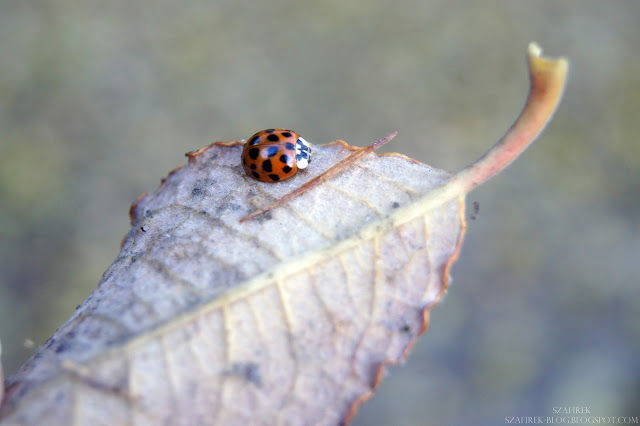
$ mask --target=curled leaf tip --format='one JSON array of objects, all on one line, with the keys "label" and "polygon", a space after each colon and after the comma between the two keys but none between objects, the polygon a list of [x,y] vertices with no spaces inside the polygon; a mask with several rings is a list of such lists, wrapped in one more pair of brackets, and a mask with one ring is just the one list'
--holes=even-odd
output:
[{"label": "curled leaf tip", "polygon": [[516,121],[502,138],[482,157],[456,175],[455,180],[462,186],[464,193],[469,191],[501,171],[523,152],[537,137],[542,131],[553,115],[562,97],[565,85],[568,68],[568,62],[566,58],[551,58],[542,56],[542,49],[537,43],[533,42],[529,44],[527,52],[530,82],[530,90],[524,107]]},{"label": "curled leaf tip", "polygon": [[531,42],[528,46],[528,59],[531,72],[549,72],[557,75],[558,78],[565,79],[568,68],[568,61],[565,57],[553,58],[542,56],[543,50],[536,42]]},{"label": "curled leaf tip", "polygon": [[530,56],[540,56],[542,52],[542,48],[535,42],[530,42],[528,46],[528,51]]}]

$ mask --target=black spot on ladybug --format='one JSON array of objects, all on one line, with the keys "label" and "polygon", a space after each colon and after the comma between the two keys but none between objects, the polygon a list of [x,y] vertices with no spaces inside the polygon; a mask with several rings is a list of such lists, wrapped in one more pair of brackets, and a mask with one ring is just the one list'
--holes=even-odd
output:
[{"label": "black spot on ladybug", "polygon": [[266,172],[272,172],[273,170],[272,164],[270,160],[265,160],[262,164],[262,169]]},{"label": "black spot on ladybug", "polygon": [[260,177],[260,176],[257,172],[253,171],[251,172],[252,176],[256,179],[259,179]]},{"label": "black spot on ladybug", "polygon": [[285,146],[288,150],[295,150],[295,145],[293,143],[289,142],[287,142]]},{"label": "black spot on ladybug", "polygon": [[260,153],[260,150],[257,148],[251,148],[248,152],[250,158],[254,160],[256,160],[258,157]]},{"label": "black spot on ladybug", "polygon": [[289,159],[288,155],[284,154],[280,156],[280,161],[285,164],[287,164],[288,163],[290,159]]},{"label": "black spot on ladybug", "polygon": [[260,138],[259,136],[255,136],[249,141],[249,145],[253,146],[254,145],[258,144]]},{"label": "black spot on ladybug", "polygon": [[242,161],[243,163],[244,166],[246,164],[246,160],[244,157]]},{"label": "black spot on ladybug", "polygon": [[266,133],[272,133],[276,130],[274,129],[267,129],[263,131]]},{"label": "black spot on ladybug", "polygon": [[292,170],[292,168],[288,166],[284,166],[282,169],[283,172],[287,174],[289,174]]},{"label": "black spot on ladybug", "polygon": [[267,137],[268,140],[272,142],[276,142],[279,141],[279,136],[276,134],[269,134]]},{"label": "black spot on ladybug", "polygon": [[256,170],[257,167],[255,163],[254,163],[250,165],[250,167],[252,170]]},{"label": "black spot on ladybug", "polygon": [[283,137],[288,138],[292,137],[292,134],[291,133],[287,131],[288,132],[283,132],[282,135]]},{"label": "black spot on ladybug", "polygon": [[270,174],[269,177],[271,179],[274,181],[279,181],[280,179],[280,177],[278,175],[274,174]]},{"label": "black spot on ladybug", "polygon": [[269,146],[267,149],[267,155],[268,157],[272,157],[276,155],[279,152],[279,148],[276,146]]}]

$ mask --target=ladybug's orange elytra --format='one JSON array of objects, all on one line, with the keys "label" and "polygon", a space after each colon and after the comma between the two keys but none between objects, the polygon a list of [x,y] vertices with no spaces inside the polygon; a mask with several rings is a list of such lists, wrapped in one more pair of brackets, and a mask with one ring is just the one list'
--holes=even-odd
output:
[{"label": "ladybug's orange elytra", "polygon": [[256,133],[248,139],[244,146],[241,159],[243,167],[248,176],[263,182],[278,182],[293,177],[299,169],[305,169],[311,161],[311,148],[309,143],[293,131],[285,129],[267,129]]}]

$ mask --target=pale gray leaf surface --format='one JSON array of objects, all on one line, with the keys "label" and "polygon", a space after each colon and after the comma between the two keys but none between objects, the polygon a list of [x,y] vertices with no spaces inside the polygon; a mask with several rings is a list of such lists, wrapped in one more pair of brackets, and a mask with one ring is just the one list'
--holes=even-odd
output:
[{"label": "pale gray leaf surface", "polygon": [[191,157],[188,165],[172,172],[157,191],[139,200],[132,208],[132,227],[117,258],[91,296],[11,380],[11,396],[6,406],[7,420],[33,425],[46,419],[60,423],[89,424],[98,419],[109,419],[108,424],[159,424],[314,423],[333,424],[341,422],[377,382],[383,365],[401,358],[417,334],[425,328],[424,309],[440,297],[448,266],[458,249],[464,228],[464,198],[456,197],[411,220],[395,215],[452,176],[399,155],[370,155],[321,186],[270,213],[240,225],[239,218],[289,191],[352,153],[344,142],[315,147],[313,168],[277,185],[249,180],[240,168],[240,144],[214,144]]}]

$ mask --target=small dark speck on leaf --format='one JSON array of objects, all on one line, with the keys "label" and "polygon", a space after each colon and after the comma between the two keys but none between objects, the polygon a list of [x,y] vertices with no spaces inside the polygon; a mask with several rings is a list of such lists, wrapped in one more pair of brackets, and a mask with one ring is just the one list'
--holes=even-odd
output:
[{"label": "small dark speck on leaf", "polygon": [[75,310],[78,310],[81,306],[82,305],[77,305],[75,308]]},{"label": "small dark speck on leaf", "polygon": [[411,332],[411,327],[408,325],[403,325],[400,329],[400,331],[404,333],[408,333]]},{"label": "small dark speck on leaf", "polygon": [[146,218],[150,218],[153,217],[154,213],[152,210],[146,210],[144,214],[144,215]]},{"label": "small dark speck on leaf", "polygon": [[58,347],[55,350],[56,353],[59,353],[67,351],[70,347],[70,345],[68,342],[64,341],[62,341]]},{"label": "small dark speck on leaf", "polygon": [[144,226],[141,226],[140,229],[140,231],[145,232],[147,232]]},{"label": "small dark speck on leaf", "polygon": [[133,334],[131,333],[125,333],[123,334],[118,336],[114,338],[111,338],[106,340],[106,344],[110,346],[117,346],[121,345],[130,340]]},{"label": "small dark speck on leaf", "polygon": [[[266,211],[266,212],[262,214],[255,217],[255,221],[259,223],[263,223],[272,219],[273,218],[272,213],[271,211]],[[252,210],[251,210],[246,214],[252,213]]]},{"label": "small dark speck on leaf", "polygon": [[399,202],[394,202],[392,206],[394,208],[398,208],[400,206]]},{"label": "small dark speck on leaf", "polygon": [[258,387],[262,384],[260,375],[259,366],[257,363],[251,362],[241,362],[239,363],[233,363],[230,370],[228,374],[233,376],[237,376],[245,379]]},{"label": "small dark speck on leaf", "polygon": [[205,210],[201,210],[200,213],[201,214],[206,216],[207,214],[208,216],[208,212]]},{"label": "small dark speck on leaf", "polygon": [[194,196],[198,196],[202,194],[202,192],[201,188],[195,187],[194,189],[193,187],[192,194]]},{"label": "small dark speck on leaf", "polygon": [[195,306],[201,303],[202,300],[201,297],[194,293],[188,293],[183,296],[187,305],[187,307]]},{"label": "small dark speck on leaf", "polygon": [[478,201],[475,201],[472,203],[473,207],[473,212],[470,217],[472,221],[476,219],[479,212],[480,206]]}]

